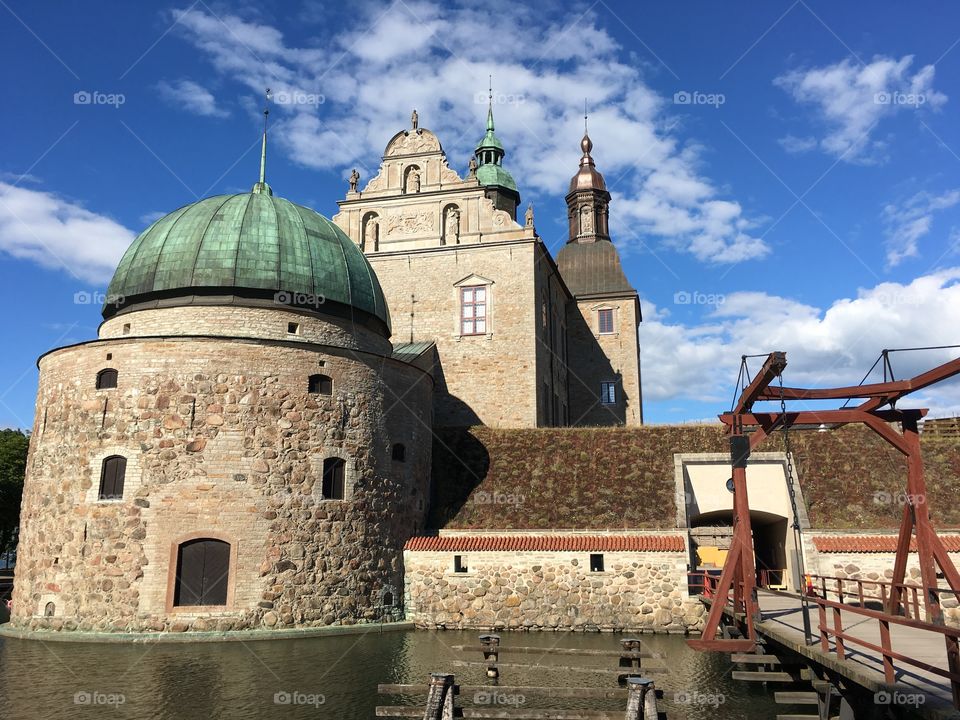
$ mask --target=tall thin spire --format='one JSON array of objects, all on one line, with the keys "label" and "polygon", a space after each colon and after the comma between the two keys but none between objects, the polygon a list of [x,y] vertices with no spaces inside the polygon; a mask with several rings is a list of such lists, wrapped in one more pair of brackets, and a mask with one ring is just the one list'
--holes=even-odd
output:
[{"label": "tall thin spire", "polygon": [[259,193],[264,192],[268,194],[272,194],[272,190],[267,184],[265,180],[266,156],[268,123],[270,91],[268,87],[265,91],[265,101],[263,113],[264,118],[259,175],[259,179],[251,192]]},{"label": "tall thin spire", "polygon": [[492,105],[492,74],[489,77],[488,102],[488,107],[487,130],[491,132],[494,131],[494,123]]}]

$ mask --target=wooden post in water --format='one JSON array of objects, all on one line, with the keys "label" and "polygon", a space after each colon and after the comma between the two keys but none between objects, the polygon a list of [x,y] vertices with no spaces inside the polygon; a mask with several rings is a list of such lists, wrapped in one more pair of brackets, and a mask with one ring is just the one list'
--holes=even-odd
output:
[{"label": "wooden post in water", "polygon": [[655,685],[653,679],[638,677],[631,677],[627,679],[628,697],[625,720],[658,720],[659,715],[657,706]]},{"label": "wooden post in water", "polygon": [[481,635],[479,638],[481,644],[484,660],[487,662],[486,677],[495,679],[499,677],[498,661],[499,651],[500,636],[495,634]]},{"label": "wooden post in water", "polygon": [[454,674],[432,673],[428,690],[425,712],[422,720],[454,720]]},{"label": "wooden post in water", "polygon": [[622,674],[618,675],[618,685],[625,686],[631,676],[635,677],[641,675],[641,662],[639,655],[641,648],[641,640],[634,638],[625,638],[621,640],[622,650],[622,654],[619,660],[619,667],[626,671]]}]

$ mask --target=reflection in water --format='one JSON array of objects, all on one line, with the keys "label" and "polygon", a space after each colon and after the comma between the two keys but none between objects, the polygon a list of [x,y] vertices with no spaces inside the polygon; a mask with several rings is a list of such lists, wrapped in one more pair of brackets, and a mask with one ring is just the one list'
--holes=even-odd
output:
[{"label": "reflection in water", "polygon": [[[477,632],[442,632],[404,632],[276,641],[207,643],[121,644],[44,643],[0,638],[0,717],[15,720],[49,720],[111,717],[137,719],[332,718],[339,720],[372,720],[376,704],[418,704],[419,698],[377,696],[377,683],[426,683],[430,671],[454,672],[460,684],[487,685],[482,666],[454,667],[453,661],[480,660],[480,654],[451,651],[451,644],[477,645]],[[667,671],[651,674],[665,695],[660,707],[670,719],[733,720],[776,716],[772,693],[755,683],[731,682],[729,661],[721,654],[692,652],[678,636],[643,636],[645,650],[663,654],[663,659],[650,662],[667,666]],[[616,667],[616,658],[503,654],[503,663],[539,663],[536,669],[503,668],[501,684],[511,685],[612,687],[616,675],[585,670]],[[606,634],[518,633],[503,635],[502,645],[619,649],[619,636]],[[524,707],[552,709],[623,709],[623,701],[526,697]],[[557,666],[577,666],[582,671],[566,671]],[[462,703],[471,704],[474,698],[466,693]],[[790,706],[781,706],[780,712],[791,712]]]}]

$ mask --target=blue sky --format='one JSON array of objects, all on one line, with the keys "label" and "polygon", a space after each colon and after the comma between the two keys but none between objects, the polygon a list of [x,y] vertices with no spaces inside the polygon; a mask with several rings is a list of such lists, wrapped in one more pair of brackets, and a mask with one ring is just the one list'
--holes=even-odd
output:
[{"label": "blue sky", "polygon": [[[647,420],[673,423],[711,417],[728,406],[741,354],[787,350],[789,383],[820,385],[857,382],[882,348],[960,342],[960,82],[960,11],[950,5],[816,2],[714,3],[440,3],[98,2],[70,5],[0,0],[0,48],[7,100],[0,121],[0,292],[7,310],[0,396],[0,425],[32,425],[37,356],[54,346],[94,338],[100,309],[88,300],[104,289],[117,260],[134,236],[156,217],[205,195],[246,190],[256,179],[262,88],[274,89],[268,180],[278,194],[332,216],[352,166],[368,181],[390,136],[407,125],[411,108],[440,137],[452,166],[462,173],[483,129],[488,74],[494,77],[496,125],[524,200],[535,205],[538,231],[555,253],[566,239],[564,186],[577,167],[584,97],[589,103],[594,156],[614,196],[610,217],[627,272],[642,297],[641,349]],[[955,383],[919,399],[941,414],[958,414],[960,390]],[[898,356],[895,367],[903,374],[953,357],[947,351]]]}]

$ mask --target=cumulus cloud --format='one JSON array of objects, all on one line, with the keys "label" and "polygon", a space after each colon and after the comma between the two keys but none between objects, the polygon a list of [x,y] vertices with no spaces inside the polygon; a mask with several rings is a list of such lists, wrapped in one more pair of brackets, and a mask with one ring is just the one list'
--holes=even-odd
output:
[{"label": "cumulus cloud", "polygon": [[181,79],[172,82],[160,81],[157,85],[157,89],[161,97],[170,104],[193,114],[210,117],[226,117],[229,113],[217,105],[216,99],[212,93],[201,85],[188,79]]},{"label": "cumulus cloud", "polygon": [[[850,59],[826,66],[792,71],[776,78],[773,83],[788,92],[797,102],[813,106],[826,128],[826,133],[816,141],[822,151],[848,162],[872,163],[883,161],[886,149],[885,142],[874,137],[875,130],[883,118],[897,113],[939,108],[947,101],[947,96],[933,88],[934,65],[927,65],[911,74],[912,54],[898,59],[878,55],[868,64],[860,64]],[[784,138],[781,142],[787,150],[807,147],[808,141]]]},{"label": "cumulus cloud", "polygon": [[[738,292],[721,299],[701,323],[689,326],[671,323],[669,310],[643,300],[644,322],[639,326],[645,400],[686,399],[716,403],[719,412],[728,408],[741,355],[760,354],[776,350],[787,351],[789,365],[785,375],[787,384],[812,387],[849,385],[858,382],[883,349],[960,344],[960,266],[919,277],[908,283],[887,282],[859,291],[855,297],[839,299],[824,309],[762,292]],[[934,414],[956,414],[960,408],[960,383],[950,382],[912,398],[909,406],[930,406]],[[957,349],[893,355],[896,377],[906,377],[960,355]]]},{"label": "cumulus cloud", "polygon": [[0,181],[0,250],[14,258],[31,260],[47,268],[65,270],[78,279],[103,285],[109,280],[121,256],[134,238],[134,233],[110,218],[90,211],[53,193],[21,188]]},{"label": "cumulus cloud", "polygon": [[[525,193],[563,194],[577,166],[582,125],[580,98],[589,97],[591,134],[595,143],[594,156],[619,204],[614,217],[624,245],[638,242],[638,230],[707,262],[732,262],[764,256],[770,248],[753,232],[756,222],[738,202],[724,194],[701,169],[700,147],[679,137],[673,109],[646,84],[639,64],[630,59],[591,11],[572,24],[569,7],[549,1],[535,8],[495,0],[482,6],[414,1],[361,9],[350,24],[338,27],[336,36],[316,39],[326,50],[291,46],[277,28],[237,15],[215,16],[198,9],[176,11],[178,33],[204,53],[220,76],[259,94],[265,86],[291,97],[323,97],[323,102],[278,105],[277,142],[295,162],[323,171],[365,168],[363,183],[376,170],[385,142],[399,129],[408,126],[410,111],[417,107],[422,125],[438,132],[453,167],[464,173],[473,147],[481,137],[486,112],[488,75],[493,74],[496,126],[508,150],[505,162]],[[497,38],[497,52],[490,54],[491,37]]]},{"label": "cumulus cloud", "polygon": [[887,264],[892,267],[897,265],[905,259],[918,256],[919,252],[918,245],[920,240],[929,233],[933,225],[934,215],[940,211],[953,207],[960,202],[960,187],[935,195],[921,191],[900,204],[888,204],[883,209],[882,216],[886,226],[887,246]]}]

